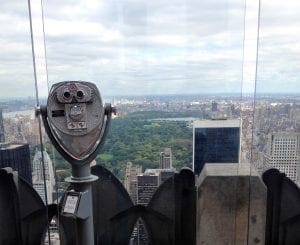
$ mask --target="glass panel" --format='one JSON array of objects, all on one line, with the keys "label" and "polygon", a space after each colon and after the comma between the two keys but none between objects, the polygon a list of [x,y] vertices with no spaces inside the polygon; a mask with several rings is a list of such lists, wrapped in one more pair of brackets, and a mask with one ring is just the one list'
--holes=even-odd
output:
[{"label": "glass panel", "polygon": [[[131,205],[138,205],[131,209],[120,209],[118,196],[107,195],[100,201],[101,205],[108,205],[107,214],[116,208],[117,212],[111,217],[120,218],[117,214],[124,212],[132,212],[141,218],[133,231],[131,240],[136,241],[142,227],[155,230],[152,223],[156,216],[143,206],[175,220],[172,210],[177,210],[178,206],[174,196],[165,194],[171,193],[179,178],[184,178],[184,174],[178,174],[182,167],[194,168],[197,172],[196,179],[198,191],[197,207],[205,209],[221,196],[210,196],[209,188],[214,188],[216,183],[208,182],[208,187],[200,186],[206,176],[210,174],[214,177],[226,176],[228,182],[224,185],[219,177],[217,185],[225,187],[224,192],[228,193],[225,199],[202,216],[199,210],[197,227],[201,241],[213,244],[218,239],[223,239],[224,226],[218,228],[213,241],[209,241],[205,231],[208,217],[214,213],[228,228],[227,234],[228,243],[234,243],[236,238],[236,228],[242,224],[236,220],[237,193],[239,193],[237,178],[229,178],[237,175],[239,171],[240,126],[242,94],[244,24],[245,2],[232,0],[216,1],[187,1],[165,1],[63,1],[49,1],[45,3],[45,27],[47,50],[47,59],[50,85],[58,82],[76,80],[93,81],[99,88],[105,102],[110,102],[117,107],[118,114],[113,120],[107,141],[101,153],[96,158],[94,164],[103,166],[109,170],[123,183],[132,201]],[[65,188],[69,186],[62,180],[70,174],[70,166],[54,151],[56,171],[60,187]],[[169,227],[165,221],[155,221],[162,225],[157,225],[174,241],[179,234],[167,233]],[[114,177],[106,178],[101,186],[115,185]],[[216,163],[209,166],[207,171],[198,175],[205,163]],[[198,147],[205,152],[196,163]],[[197,137],[197,129],[202,130],[203,141]],[[232,211],[224,218],[229,204]],[[105,192],[103,187],[99,192],[99,196]],[[106,235],[108,223],[102,232]],[[163,237],[152,237],[147,239],[163,239]],[[184,197],[182,203],[188,202],[188,198]],[[208,206],[200,206],[207,201]],[[228,157],[227,152],[235,153]],[[165,193],[162,187],[170,191]],[[205,199],[200,196],[201,190]],[[151,234],[144,230],[143,234]],[[194,146],[194,142],[200,143]]]},{"label": "glass panel", "polygon": [[[32,109],[35,103],[35,91],[33,75],[31,49],[27,3],[3,3],[1,7],[3,11],[1,15],[2,20],[1,22],[3,32],[1,32],[1,44],[3,47],[1,58],[1,86],[6,89],[1,89],[1,100],[15,99],[14,108],[2,108],[8,112],[13,110],[18,111]],[[18,98],[25,98],[27,99],[26,103],[22,103]]]},{"label": "glass panel", "polygon": [[[37,103],[36,98],[35,80],[33,70],[33,61],[31,41],[30,24],[28,16],[28,8],[27,1],[23,2],[1,2],[1,28],[0,41],[1,45],[0,82],[1,87],[0,92],[0,167],[11,167],[27,182],[21,181],[17,182],[17,189],[9,194],[18,196],[14,198],[14,205],[9,205],[16,207],[15,212],[20,212],[16,217],[22,217],[22,220],[16,219],[17,229],[22,229],[22,241],[11,242],[19,245],[25,241],[32,244],[39,243],[42,238],[37,235],[38,232],[47,230],[47,221],[48,215],[43,206],[47,203],[45,190],[47,190],[48,198],[48,203],[51,203],[52,192],[48,193],[49,185],[45,185],[41,152],[42,147],[40,139],[45,140],[45,135],[40,135],[40,125],[35,116],[34,109]],[[37,71],[41,70],[40,64],[41,64],[39,53],[43,51],[43,46],[36,40],[43,37],[42,31],[39,35],[34,35],[36,43],[36,51]],[[40,3],[36,2],[33,6],[33,25],[35,30],[39,32],[36,27],[42,21],[35,16],[41,13]],[[47,83],[40,78],[38,73],[38,83],[47,88]],[[24,229],[26,222],[30,222],[32,230]],[[51,178],[51,169],[47,168],[45,174]],[[46,154],[44,157],[46,162],[50,160]],[[2,238],[5,240],[5,235],[1,233]],[[18,235],[13,239],[21,239]],[[42,214],[36,218],[36,213]],[[44,93],[44,97],[47,93],[47,89]],[[8,218],[13,221],[14,217]],[[4,243],[9,243],[7,239]],[[8,183],[6,188],[9,189]],[[6,200],[1,197],[2,201]]]},{"label": "glass panel", "polygon": [[297,27],[297,3],[289,0],[283,7],[277,0],[271,5],[263,1],[261,8],[261,15],[259,47],[256,91],[253,151],[253,162],[257,164],[257,168],[262,171],[271,168],[276,168],[283,172],[297,184],[298,169],[299,141],[298,136],[299,132],[298,102],[299,104],[299,84],[297,80],[298,71],[297,70],[297,45],[293,45],[299,41],[298,34],[292,30]]},{"label": "glass panel", "polygon": [[[28,6],[29,12],[32,47],[32,52],[35,77],[36,102],[38,106],[46,104],[46,97],[48,93],[48,85],[47,62],[45,42],[44,29],[43,2],[29,2]],[[60,194],[58,190],[58,186],[56,184],[56,176],[55,172],[54,159],[50,157],[54,150],[52,146],[48,142],[48,138],[44,130],[40,129],[39,133],[42,135],[40,139],[40,148],[35,151],[32,164],[33,172],[33,185],[47,206],[55,203],[58,204]],[[58,227],[59,217],[53,214],[52,220],[48,217],[51,221],[47,229],[47,234],[45,237],[45,244],[52,243],[59,241]],[[38,117],[39,128],[43,127],[41,117]],[[58,206],[56,212],[47,210],[47,211],[50,216],[52,212],[59,213]]]},{"label": "glass panel", "polygon": [[[299,25],[299,6],[297,2],[287,0],[283,5],[281,1],[261,1],[260,13],[256,85],[253,127],[252,158],[253,175],[262,174],[267,189],[268,198],[259,204],[258,199],[252,198],[254,202],[250,212],[266,209],[266,244],[282,243],[287,244],[289,240],[297,243],[297,236],[290,237],[290,230],[295,226],[288,226],[292,223],[297,226],[296,217],[293,212],[296,210],[288,204],[300,202],[296,199],[300,192],[295,185],[299,185],[299,129],[299,83],[298,79],[299,53],[298,43],[300,38],[296,30]],[[250,214],[251,228],[253,233],[258,223],[263,222]],[[256,184],[252,181],[253,192],[259,192]],[[285,173],[286,177],[275,170]]]}]

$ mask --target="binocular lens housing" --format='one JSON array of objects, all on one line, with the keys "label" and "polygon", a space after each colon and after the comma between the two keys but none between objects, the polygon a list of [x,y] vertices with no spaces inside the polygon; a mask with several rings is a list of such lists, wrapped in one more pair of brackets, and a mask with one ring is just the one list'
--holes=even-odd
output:
[{"label": "binocular lens housing", "polygon": [[78,91],[77,92],[77,96],[80,100],[81,99],[84,97],[84,92],[80,90]]},{"label": "binocular lens housing", "polygon": [[63,95],[65,97],[63,98],[69,99],[71,95],[72,94],[68,91],[65,91]]}]

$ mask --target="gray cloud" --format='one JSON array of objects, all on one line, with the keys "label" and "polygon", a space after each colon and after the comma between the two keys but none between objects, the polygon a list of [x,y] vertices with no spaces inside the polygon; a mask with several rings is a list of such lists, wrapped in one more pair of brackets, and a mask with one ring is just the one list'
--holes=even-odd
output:
[{"label": "gray cloud", "polygon": [[262,93],[272,92],[275,93],[300,93],[300,64],[299,60],[300,50],[299,44],[300,40],[299,29],[299,23],[300,19],[299,15],[300,3],[297,1],[288,0],[283,3],[278,0],[276,0],[271,3],[267,1],[262,2],[261,9],[261,22],[258,58],[258,67],[257,92]]},{"label": "gray cloud", "polygon": [[[74,19],[68,12],[78,12],[78,5],[66,5],[61,8],[58,15],[67,15],[66,21],[61,19],[51,6],[46,7],[46,29],[48,44],[49,70],[50,77],[53,81],[70,76],[89,80],[101,81],[101,86],[106,93],[113,94],[173,93],[222,92],[239,92],[241,79],[243,23],[244,6],[238,1],[174,1],[171,6],[169,1],[149,1],[145,2],[135,1],[106,1],[90,11],[88,6],[83,6]],[[50,21],[60,19],[62,24],[61,28],[68,27],[66,32],[55,29]],[[58,60],[66,60],[69,65],[63,71],[57,69]],[[93,25],[93,33],[83,28]],[[77,18],[85,19],[85,24],[81,22],[77,22]],[[78,25],[74,28],[69,26]]]},{"label": "gray cloud", "polygon": [[[78,79],[97,82],[104,94],[141,94],[186,93],[240,92],[242,84],[244,8],[244,2],[236,0],[202,0],[170,1],[151,1],[117,0],[105,1],[89,0],[44,1],[45,26],[48,61],[49,79],[51,83],[65,80]],[[0,72],[0,83],[6,87],[5,92],[0,90],[0,97],[13,96],[33,96],[33,76],[27,4],[14,1],[1,1],[0,29],[5,31],[0,34],[1,55]],[[290,86],[285,86],[287,90],[300,88],[297,82],[298,72],[296,59],[300,51],[287,45],[283,50],[290,55],[284,60],[292,66],[282,70],[280,67],[285,67],[278,58],[274,60],[272,57],[282,57],[282,45],[291,41],[286,35],[274,35],[270,30],[278,29],[282,31],[292,20],[297,24],[297,16],[293,14],[290,20],[282,14],[279,21],[273,15],[279,11],[268,11],[269,5],[262,14],[263,30],[260,58],[261,66],[269,68],[259,70],[259,90],[263,91],[270,86],[269,76],[274,81],[290,80]],[[45,96],[46,86],[42,77],[41,94]],[[280,88],[276,85],[271,92],[275,92]],[[274,51],[280,39],[282,44]],[[295,35],[295,40],[300,39]]]}]

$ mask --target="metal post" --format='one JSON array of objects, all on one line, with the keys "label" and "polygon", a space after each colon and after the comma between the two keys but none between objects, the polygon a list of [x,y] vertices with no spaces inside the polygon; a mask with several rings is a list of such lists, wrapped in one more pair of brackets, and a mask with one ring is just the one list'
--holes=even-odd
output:
[{"label": "metal post", "polygon": [[65,181],[71,182],[74,187],[74,191],[80,193],[85,193],[85,203],[80,205],[84,205],[84,208],[87,213],[87,218],[83,219],[78,218],[76,219],[77,231],[77,237],[76,241],[79,243],[76,245],[94,245],[94,234],[93,213],[92,190],[92,182],[98,179],[95,175],[91,175],[89,163],[82,166],[77,166],[73,164],[72,167],[72,176]]}]

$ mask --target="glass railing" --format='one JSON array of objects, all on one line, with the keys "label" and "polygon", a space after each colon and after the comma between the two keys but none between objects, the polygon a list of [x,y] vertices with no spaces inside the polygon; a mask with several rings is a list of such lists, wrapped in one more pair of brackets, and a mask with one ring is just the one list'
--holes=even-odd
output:
[{"label": "glass railing", "polygon": [[[169,1],[152,2],[146,1],[142,2],[122,1],[120,2],[89,2],[76,4],[69,2],[60,3],[59,11],[55,2],[46,2],[44,8],[48,74],[50,85],[59,81],[74,80],[93,81],[99,88],[106,102],[111,102],[118,110],[116,118],[114,118],[108,138],[102,152],[95,160],[95,164],[103,166],[112,172],[124,185],[134,204],[147,206],[152,196],[161,184],[164,172],[178,172],[183,167],[195,168],[198,175],[205,162],[220,163],[239,163],[239,142],[242,93],[245,2],[227,1],[221,4],[209,1],[176,1],[171,6]],[[225,140],[231,132],[223,129],[224,119],[233,120],[225,127],[233,127],[236,135],[227,141],[227,146],[234,144],[232,148],[228,147],[224,154],[217,154],[222,151],[223,141],[219,142],[219,150],[212,152],[206,150],[209,156],[194,163],[198,157],[193,152],[193,127],[198,124],[205,130],[205,120],[214,119],[219,131],[208,129],[211,139],[221,133]],[[147,244],[151,239],[141,218],[134,229],[131,240],[132,244]],[[60,166],[59,171],[67,175],[69,167],[64,160],[57,158],[55,162]],[[66,187],[62,177],[60,187]],[[230,223],[234,224],[234,216],[230,216]],[[239,169],[233,168],[236,175]],[[231,230],[235,235],[235,227]],[[233,188],[238,188],[234,182]]]},{"label": "glass railing", "polygon": [[[264,236],[267,195],[266,190],[261,181],[261,176],[267,169],[277,168],[298,185],[299,179],[299,101],[297,75],[297,7],[292,0],[285,5],[273,2],[258,1],[203,1],[189,0],[168,2],[170,1],[95,1],[31,2],[30,15],[26,3],[3,3],[1,41],[3,48],[0,77],[0,107],[2,111],[0,118],[0,137],[3,159],[12,150],[23,152],[22,166],[9,164],[34,187],[44,204],[57,204],[48,208],[44,218],[53,212],[53,219],[48,227],[49,235],[44,237],[45,242],[52,238],[52,243],[70,241],[75,238],[65,225],[69,223],[61,215],[61,198],[70,185],[64,180],[71,175],[71,166],[53,147],[41,122],[34,115],[34,106],[46,105],[48,92],[53,84],[63,81],[91,81],[99,88],[104,103],[110,103],[117,108],[105,145],[100,153],[91,164],[93,173],[101,178],[94,185],[94,211],[95,227],[100,228],[95,238],[97,243],[112,244],[111,238],[118,227],[124,238],[129,232],[128,244],[156,244],[155,241],[179,241],[189,229],[189,225],[184,225],[186,229],[180,228],[180,224],[193,224],[196,243],[207,242],[213,244],[263,243]],[[195,204],[194,213],[184,219],[184,207],[191,207],[191,202]],[[156,229],[159,225],[166,231],[161,233]],[[194,180],[189,183],[187,176]],[[219,221],[214,224],[212,217]],[[193,185],[193,191],[187,191]]]},{"label": "glass railing", "polygon": [[298,116],[299,90],[296,67],[297,67],[297,47],[293,44],[299,40],[296,33],[292,31],[297,25],[295,2],[290,1],[284,7],[278,2],[273,3],[272,6],[267,3],[262,2],[261,7],[260,30],[258,56],[255,108],[254,115],[253,162],[258,164],[257,168],[263,170],[270,168],[276,168],[283,172],[297,184],[299,151],[299,120]]},{"label": "glass railing", "polygon": [[[31,26],[28,17],[28,5],[6,4],[7,14],[3,14],[7,31],[3,36],[3,42],[6,47],[7,57],[2,64],[5,72],[1,77],[1,84],[5,87],[3,91],[4,129],[6,142],[28,143],[31,154],[32,184],[46,204],[55,203],[68,186],[64,179],[70,175],[70,166],[52,146],[43,128],[39,130],[39,123],[32,113],[35,105],[45,104],[48,91],[53,84],[62,81],[82,80],[94,82],[100,90],[105,102],[111,102],[119,111],[113,121],[107,141],[101,153],[96,158],[92,165],[99,165],[107,169],[123,184],[131,199],[133,205],[155,207],[157,200],[151,197],[165,180],[177,174],[184,166],[196,171],[196,179],[206,163],[232,164],[233,174],[238,175],[242,104],[244,27],[245,2],[229,1],[219,3],[208,1],[177,1],[170,5],[169,1],[151,2],[111,2],[60,2],[58,7],[56,2],[31,2]],[[153,239],[147,231],[149,220],[144,216],[139,217],[130,240],[132,244],[146,244]],[[56,230],[54,219],[51,224],[50,235],[54,240]],[[206,158],[198,157],[198,148],[206,153]],[[202,135],[207,139],[207,148],[203,148]],[[230,216],[228,221],[234,225],[234,216]],[[218,144],[218,149],[210,149],[213,144]],[[32,58],[34,58],[35,72],[33,74]],[[171,231],[172,240],[178,235]],[[167,197],[162,195],[161,199],[168,201]],[[218,142],[214,140],[217,136],[221,137]],[[231,230],[235,235],[235,226]],[[237,191],[236,182],[233,187]]]},{"label": "glass railing", "polygon": [[[255,100],[254,109],[252,149],[251,160],[254,171],[263,174],[263,179],[268,188],[266,238],[266,244],[273,244],[280,241],[282,244],[295,243],[299,241],[295,233],[291,236],[291,227],[297,223],[297,218],[294,213],[296,209],[289,205],[294,202],[299,203],[296,199],[299,191],[298,187],[299,165],[299,120],[297,110],[299,110],[299,83],[297,79],[298,74],[297,69],[297,47],[296,43],[299,39],[298,34],[292,30],[298,25],[297,10],[299,9],[296,3],[292,1],[288,1],[283,4],[277,0],[271,4],[266,1],[261,1],[260,6],[260,10],[256,78]],[[286,178],[274,170],[268,169],[276,169],[285,174]],[[258,207],[253,204],[251,208],[250,213]],[[253,193],[255,193],[255,185],[252,181]],[[255,199],[253,194],[252,199],[255,204]],[[290,199],[285,197],[290,195]],[[288,210],[285,214],[283,210]],[[255,227],[255,223],[251,226]]]}]

